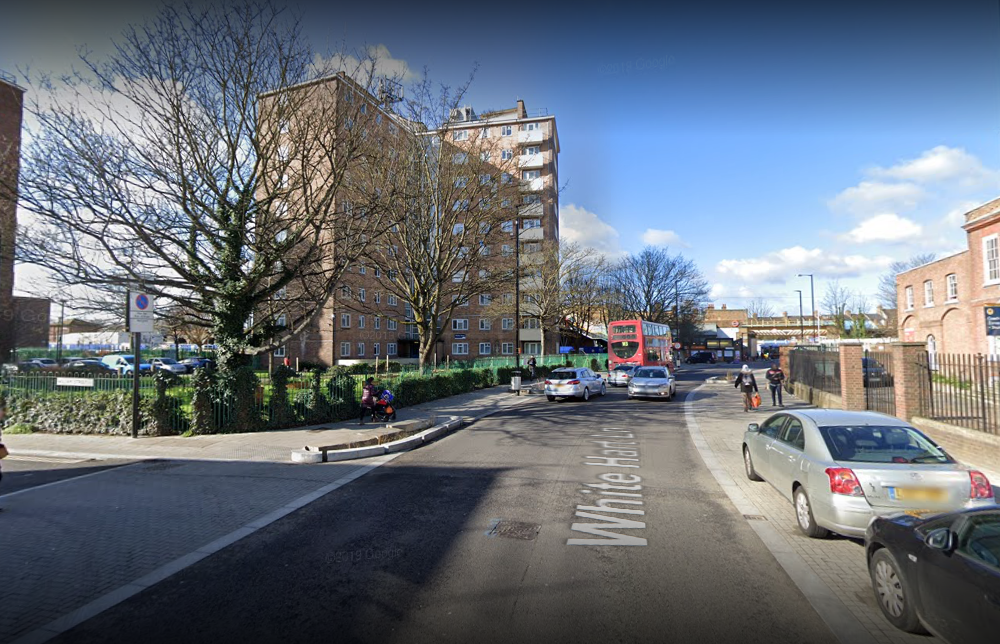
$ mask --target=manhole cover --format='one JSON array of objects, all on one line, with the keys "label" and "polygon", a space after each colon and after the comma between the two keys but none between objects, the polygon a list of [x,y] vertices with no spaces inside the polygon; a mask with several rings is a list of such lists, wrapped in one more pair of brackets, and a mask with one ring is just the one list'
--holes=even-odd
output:
[{"label": "manhole cover", "polygon": [[524,540],[534,540],[540,530],[541,526],[537,524],[501,519],[495,519],[491,521],[490,528],[485,534],[490,537],[501,537]]},{"label": "manhole cover", "polygon": [[754,515],[744,514],[743,516],[746,520],[755,521],[767,521],[767,518],[762,515]]}]

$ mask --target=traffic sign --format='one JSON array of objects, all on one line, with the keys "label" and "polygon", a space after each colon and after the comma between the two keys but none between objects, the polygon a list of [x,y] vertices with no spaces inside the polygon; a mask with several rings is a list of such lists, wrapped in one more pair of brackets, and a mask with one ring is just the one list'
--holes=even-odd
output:
[{"label": "traffic sign", "polygon": [[740,325],[740,321],[736,320],[732,322],[732,326],[735,327],[739,327]]},{"label": "traffic sign", "polygon": [[682,348],[682,344],[678,342],[674,342],[676,343],[673,343],[673,347],[675,350],[679,350]]},{"label": "traffic sign", "polygon": [[154,333],[154,304],[150,295],[146,293],[134,292],[129,292],[128,327],[128,331],[132,333]]}]

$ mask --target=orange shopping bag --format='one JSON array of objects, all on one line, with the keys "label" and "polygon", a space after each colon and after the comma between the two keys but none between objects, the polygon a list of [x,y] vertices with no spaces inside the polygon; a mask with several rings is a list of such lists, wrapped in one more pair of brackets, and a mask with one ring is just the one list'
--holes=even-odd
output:
[{"label": "orange shopping bag", "polygon": [[751,400],[753,408],[758,408],[761,404],[761,398],[758,392],[754,392]]}]

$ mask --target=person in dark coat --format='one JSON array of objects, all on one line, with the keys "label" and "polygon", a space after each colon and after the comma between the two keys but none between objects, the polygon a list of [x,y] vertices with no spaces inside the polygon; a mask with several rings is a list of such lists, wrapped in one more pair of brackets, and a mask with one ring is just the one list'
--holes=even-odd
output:
[{"label": "person in dark coat", "polygon": [[369,377],[363,387],[362,393],[360,415],[359,424],[364,424],[364,421],[366,413],[370,414],[374,422],[375,416],[374,412],[375,406],[377,389],[374,384],[374,378]]},{"label": "person in dark coat", "polygon": [[776,406],[784,407],[782,397],[782,386],[785,376],[778,363],[772,363],[770,369],[766,372],[766,376],[772,398],[772,406]]},{"label": "person in dark coat", "polygon": [[[5,401],[2,399],[0,399],[0,428],[2,428],[5,420],[6,414],[6,410]],[[2,438],[2,432],[0,432],[0,447],[4,446],[3,445]],[[0,481],[2,481],[2,466],[0,466]],[[2,455],[0,455],[0,463],[2,463]],[[2,511],[1,507],[0,511]]]},{"label": "person in dark coat", "polygon": [[754,376],[749,366],[744,364],[741,369],[735,380],[735,388],[740,389],[743,398],[744,412],[748,412],[753,408],[752,403],[752,395],[758,391],[758,387]]}]

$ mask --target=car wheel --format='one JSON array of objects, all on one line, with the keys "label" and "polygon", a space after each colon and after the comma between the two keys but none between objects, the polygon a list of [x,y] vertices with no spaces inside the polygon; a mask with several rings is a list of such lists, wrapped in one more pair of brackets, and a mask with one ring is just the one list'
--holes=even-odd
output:
[{"label": "car wheel", "polygon": [[547,395],[547,400],[550,402],[552,402],[556,400],[556,397],[551,395]]},{"label": "car wheel", "polygon": [[805,535],[811,538],[821,539],[828,536],[829,531],[824,528],[818,526],[815,522],[809,499],[803,488],[799,487],[795,492],[793,496],[797,522],[800,529]]},{"label": "car wheel", "polygon": [[759,482],[763,480],[756,472],[753,464],[751,455],[748,447],[744,444],[743,450],[744,462],[746,475],[749,480]]},{"label": "car wheel", "polygon": [[902,574],[898,563],[893,555],[886,549],[882,548],[875,552],[869,563],[869,571],[876,600],[883,614],[889,622],[901,630],[912,633],[926,633],[921,625],[912,601],[913,595],[909,586]]},{"label": "car wheel", "polygon": [[585,387],[582,397],[584,401],[589,401],[590,399],[590,395],[589,388]]},{"label": "car wheel", "polygon": [[606,395],[607,391],[605,384],[602,383],[601,388],[600,394],[602,397]]}]

